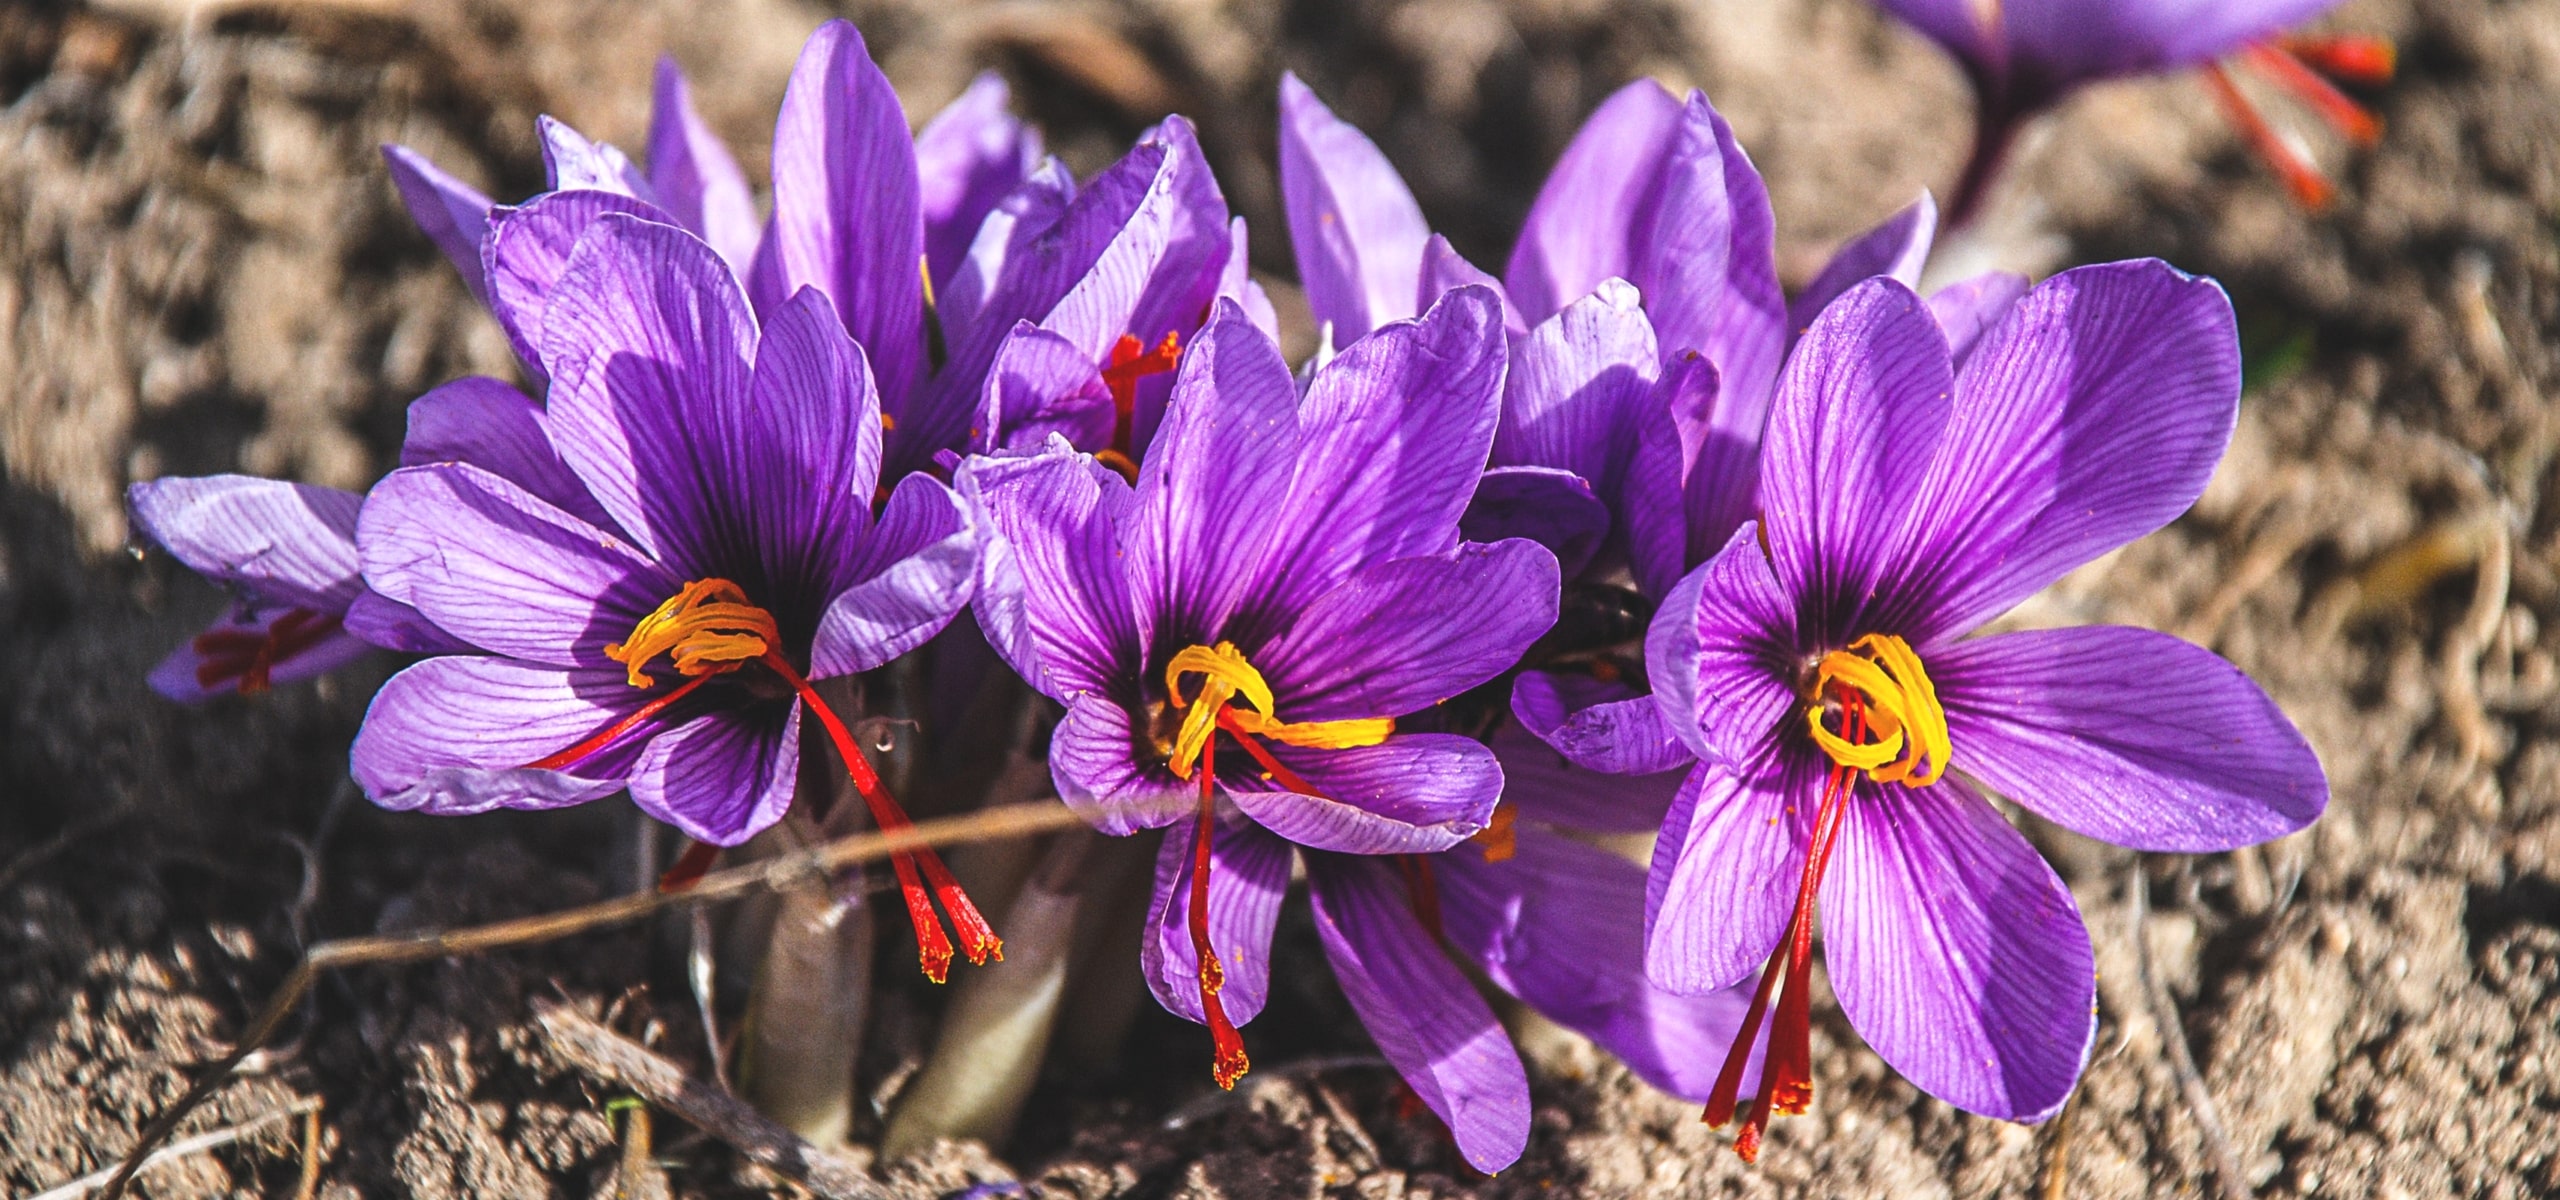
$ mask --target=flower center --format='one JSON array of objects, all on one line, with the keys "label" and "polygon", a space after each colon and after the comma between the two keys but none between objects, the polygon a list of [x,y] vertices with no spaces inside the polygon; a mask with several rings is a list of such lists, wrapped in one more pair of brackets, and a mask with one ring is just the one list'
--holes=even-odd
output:
[{"label": "flower center", "polygon": [[[1172,707],[1186,714],[1167,754],[1167,765],[1179,779],[1198,777],[1200,786],[1188,904],[1188,925],[1196,958],[1203,1016],[1215,1044],[1213,1080],[1230,1090],[1250,1066],[1242,1041],[1219,999],[1225,976],[1209,931],[1209,888],[1215,820],[1215,733],[1222,729],[1255,760],[1268,778],[1301,795],[1321,796],[1315,788],[1280,761],[1257,739],[1267,737],[1287,744],[1315,748],[1347,748],[1381,744],[1394,729],[1392,717],[1292,723],[1271,716],[1276,703],[1268,683],[1232,643],[1222,641],[1213,646],[1194,644],[1177,653],[1166,666],[1165,682]],[[1201,677],[1197,692],[1186,697],[1183,684],[1191,676]],[[1240,698],[1254,707],[1234,704]]]},{"label": "flower center", "polygon": [[[1947,767],[1952,750],[1945,713],[1919,657],[1903,639],[1892,635],[1869,634],[1845,649],[1831,652],[1816,665],[1813,701],[1806,714],[1810,735],[1837,766],[1865,773],[1877,783],[1901,782],[1917,788],[1937,782]],[[1862,713],[1863,736],[1849,737],[1847,699],[1855,695]],[[1841,724],[1838,733],[1825,724],[1826,716]]]},{"label": "flower center", "polygon": [[1175,370],[1183,352],[1178,333],[1170,332],[1150,350],[1136,334],[1123,333],[1113,346],[1101,375],[1114,403],[1115,415],[1111,445],[1096,457],[1134,482],[1136,473],[1133,428],[1138,383],[1142,378]]},{"label": "flower center", "polygon": [[194,637],[190,647],[202,658],[194,673],[199,686],[208,689],[236,679],[236,690],[243,696],[260,694],[270,688],[273,666],[315,646],[341,629],[342,617],[295,607],[281,615],[262,632],[243,629],[214,629]]},{"label": "flower center", "polygon": [[[606,655],[625,666],[631,686],[650,689],[658,681],[644,670],[663,653],[687,681],[570,747],[526,765],[530,769],[559,770],[591,757],[654,719],[714,678],[758,661],[779,678],[820,721],[882,832],[893,832],[913,825],[862,753],[848,727],[794,665],[780,653],[777,623],[767,610],[752,603],[739,585],[722,578],[694,580],[637,623],[626,640],[606,646]],[[915,929],[923,972],[937,983],[945,981],[954,949],[932,902],[938,897],[973,964],[1002,959],[1002,944],[933,848],[923,847],[890,856]],[[693,862],[690,855],[661,885],[671,890],[689,885],[707,862]]]}]

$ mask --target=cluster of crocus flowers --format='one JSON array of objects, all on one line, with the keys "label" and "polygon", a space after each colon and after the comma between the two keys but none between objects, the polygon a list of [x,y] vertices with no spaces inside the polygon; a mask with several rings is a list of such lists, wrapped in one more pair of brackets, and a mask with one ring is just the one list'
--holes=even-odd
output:
[{"label": "cluster of crocus flowers", "polygon": [[2337,6],[2336,0],[2032,0],[1875,0],[1947,50],[1964,70],[1976,96],[1976,141],[1951,205],[1951,217],[1960,224],[1972,218],[2024,124],[2090,85],[2112,79],[2202,67],[2207,85],[2251,150],[2267,162],[2298,201],[2315,210],[2331,202],[2335,186],[2296,142],[2277,130],[2234,83],[2225,61],[2237,61],[2299,100],[2316,116],[2357,146],[2370,146],[2381,137],[2381,122],[2331,81],[2367,86],[2389,82],[2396,56],[2390,42],[2371,37],[2302,35],[2286,32]]},{"label": "cluster of crocus flowers", "polygon": [[[1269,998],[1276,922],[1299,867],[1328,964],[1381,1051],[1481,1170],[1514,1162],[1530,1130],[1529,1079],[1481,984],[1581,1032],[1757,1149],[1770,1117],[1811,1102],[1810,983],[1816,939],[1848,1018],[1906,1078],[1967,1111],[2031,1122],[2054,1112],[2079,1076],[2093,1028],[2092,952],[2067,889],[1989,799],[2000,795],[2067,828],[2138,849],[2210,852],[2299,830],[2326,803],[2319,763],[2256,685],[2207,652],[2142,630],[1968,634],[2065,571],[2175,518],[2219,460],[2237,405],[2237,340],[2220,290],[2153,262],[2084,267],[2043,283],[1997,274],[1916,295],[1938,216],[1926,197],[1851,242],[1791,301],[1779,287],[1767,188],[1707,98],[1638,81],[1607,99],[1556,164],[1499,279],[1437,238],[1383,154],[1292,76],[1280,91],[1282,198],[1321,347],[1296,373],[1191,126],[1171,116],[1091,180],[1074,179],[985,79],[916,133],[850,24],[813,36],[781,105],[769,218],[664,65],[646,165],[546,120],[547,192],[497,205],[403,149],[386,151],[410,208],[511,338],[537,391],[461,379],[414,401],[400,466],[364,495],[232,476],[137,485],[136,522],[189,566],[241,591],[240,607],[154,672],[155,687],[190,702],[315,675],[373,645],[417,657],[376,695],[353,750],[354,777],[384,807],[442,814],[563,807],[618,795],[705,846],[734,846],[779,822],[798,796],[803,723],[814,719],[881,827],[908,820],[818,682],[880,668],[935,638],[958,615],[1049,704],[1048,766],[1059,798],[1109,835],[1163,830],[1140,962],[1159,1002],[1207,1029],[1211,1080],[1231,1088],[1252,1067],[1245,1031]],[[892,859],[928,976],[1000,958],[1003,944],[932,850]],[[2015,96],[2057,98],[2038,59],[2002,52]],[[1591,837],[1657,832],[1650,872]]]}]

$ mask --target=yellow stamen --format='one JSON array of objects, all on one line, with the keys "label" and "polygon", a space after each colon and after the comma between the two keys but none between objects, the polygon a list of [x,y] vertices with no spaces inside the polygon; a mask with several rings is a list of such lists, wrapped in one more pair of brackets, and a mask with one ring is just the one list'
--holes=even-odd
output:
[{"label": "yellow stamen", "polygon": [[670,654],[673,666],[681,675],[696,676],[732,669],[763,656],[780,639],[773,616],[748,602],[743,589],[728,580],[713,578],[693,581],[635,625],[627,641],[606,646],[607,656],[626,665],[629,684],[647,689],[656,683],[643,669],[661,654]]},{"label": "yellow stamen", "polygon": [[1494,811],[1491,822],[1485,829],[1470,837],[1468,841],[1479,846],[1483,860],[1491,865],[1510,861],[1517,854],[1517,835],[1516,831],[1517,805],[1507,800],[1499,803]]},{"label": "yellow stamen", "polygon": [[[1276,702],[1267,682],[1231,642],[1220,641],[1215,647],[1194,644],[1178,652],[1166,666],[1165,681],[1173,708],[1187,710],[1167,762],[1177,778],[1190,778],[1216,729],[1221,710],[1239,731],[1306,748],[1335,749],[1377,745],[1393,732],[1393,718],[1367,718],[1312,722],[1283,722],[1271,714]],[[1185,698],[1180,682],[1185,675],[1203,676],[1197,696]],[[1229,707],[1239,697],[1253,707]]]},{"label": "yellow stamen", "polygon": [[[1866,773],[1875,782],[1900,782],[1916,787],[1936,783],[1946,769],[1953,751],[1945,712],[1919,657],[1901,637],[1872,633],[1822,658],[1815,673],[1814,702],[1806,713],[1811,736],[1838,765]],[[1835,686],[1861,694],[1867,741],[1853,743],[1823,725],[1827,701]]]}]

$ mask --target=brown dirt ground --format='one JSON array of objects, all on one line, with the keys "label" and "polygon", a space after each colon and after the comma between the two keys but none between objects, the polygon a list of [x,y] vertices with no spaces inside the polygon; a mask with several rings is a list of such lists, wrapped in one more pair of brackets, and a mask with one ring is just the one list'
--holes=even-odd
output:
[{"label": "brown dirt ground", "polygon": [[[2193,515],[2062,583],[2017,618],[2150,624],[2213,645],[2264,682],[2320,749],[2337,799],[2313,831],[2259,851],[2151,861],[2037,828],[2089,916],[2101,963],[2100,1048],[2073,1109],[2041,1130],[1965,1117],[1896,1080],[1834,1015],[1817,1026],[1817,1101],[1748,1169],[1679,1105],[1567,1038],[1535,1037],[1537,1128],[1523,1162],[1493,1180],[1471,1175],[1375,1069],[1289,1074],[1292,1057],[1361,1052],[1329,983],[1297,977],[1255,1029],[1268,1083],[1169,1132],[1163,1119],[1206,1091],[1193,1069],[1053,1078],[1013,1147],[946,1147],[887,1176],[920,1197],[1019,1172],[1045,1195],[1178,1197],[2146,1195],[2210,1191],[2205,1148],[2164,1039],[2186,1040],[2251,1185],[2267,1196],[2560,1195],[2560,505],[2550,504],[2560,368],[2560,6],[2516,0],[2356,0],[2332,24],[2397,38],[2404,77],[2379,98],[2390,129],[2326,216],[2299,213],[2236,147],[2190,79],[2117,86],[2082,97],[2025,152],[1985,253],[2030,264],[2155,254],[2226,281],[2242,313],[2255,379],[2230,464]],[[81,8],[17,0],[0,17],[0,659],[8,668],[0,768],[0,1191],[34,1192],[112,1161],[316,938],[540,912],[626,887],[608,812],[441,821],[382,814],[346,795],[342,754],[381,665],[263,698],[180,712],[142,689],[142,671],[222,602],[163,558],[123,554],[122,485],[159,474],[247,470],[360,487],[389,461],[407,397],[456,374],[511,370],[504,342],[398,210],[371,146],[399,139],[507,196],[539,182],[530,118],[539,110],[637,146],[653,56],[673,47],[752,173],[793,51],[827,10],[801,1],[132,0]],[[1956,75],[1929,50],[1851,0],[1150,0],[1072,5],[870,0],[850,4],[916,110],[937,106],[982,66],[1002,68],[1075,166],[1089,170],[1167,108],[1196,115],[1269,271],[1286,271],[1271,165],[1274,80],[1293,67],[1378,138],[1461,248],[1495,262],[1546,164],[1594,101],[1635,73],[1707,85],[1772,180],[1788,273],[1801,280],[1828,245],[1953,174],[1965,123]],[[470,961],[356,972],[331,981],[254,1072],[188,1123],[210,1129],[320,1096],[324,1196],[584,1196],[608,1189],[616,1148],[602,1093],[544,1056],[528,1028],[530,999],[565,993],[701,1067],[684,991],[644,929]],[[290,1194],[303,1154],[292,1123],[144,1177],[150,1196]],[[680,1195],[788,1195],[668,1118],[657,1141]],[[896,987],[875,1032],[894,1062],[931,1013]],[[2178,1020],[2143,1002],[2138,934]]]}]

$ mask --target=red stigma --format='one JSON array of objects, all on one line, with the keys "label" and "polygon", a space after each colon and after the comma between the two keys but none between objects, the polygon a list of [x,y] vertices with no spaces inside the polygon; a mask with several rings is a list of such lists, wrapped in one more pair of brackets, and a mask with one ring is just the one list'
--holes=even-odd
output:
[{"label": "red stigma", "polygon": [[1392,859],[1407,888],[1409,904],[1416,917],[1435,940],[1445,940],[1446,936],[1443,924],[1435,876],[1427,856],[1418,854],[1397,854]]},{"label": "red stigma", "polygon": [[[2241,61],[2309,108],[2320,120],[2358,147],[2368,148],[2379,141],[2383,130],[2381,119],[2331,83],[2332,77],[2367,87],[2389,82],[2396,69],[2396,52],[2388,40],[2365,37],[2289,37],[2252,43],[2241,52]],[[2316,212],[2334,200],[2335,186],[2297,144],[2280,133],[2236,85],[2229,72],[2219,64],[2206,67],[2204,78],[2208,88],[2250,150],[2273,169],[2299,204]]]},{"label": "red stigma", "polygon": [[1137,386],[1141,378],[1176,370],[1182,351],[1178,333],[1168,332],[1154,348],[1148,349],[1137,335],[1124,333],[1113,346],[1101,374],[1113,400],[1115,412],[1114,427],[1110,449],[1126,461],[1134,461],[1133,430]]},{"label": "red stigma", "polygon": [[676,862],[659,878],[658,887],[661,892],[672,893],[688,890],[708,873],[722,848],[714,843],[697,841],[690,844]]},{"label": "red stigma", "polygon": [[235,628],[212,629],[191,640],[191,649],[202,658],[195,670],[197,685],[210,691],[236,679],[237,692],[247,697],[270,689],[273,666],[312,648],[341,629],[342,617],[295,607],[278,618],[262,632]]},{"label": "red stigma", "polygon": [[[1811,945],[1817,898],[1857,771],[1844,765],[1834,765],[1823,792],[1795,905],[1786,930],[1771,956],[1704,1109],[1701,1120],[1714,1127],[1730,1122],[1737,1111],[1741,1079],[1775,991],[1777,1006],[1762,1064],[1760,1091],[1733,1145],[1744,1162],[1756,1162],[1765,1128],[1773,1113],[1802,1114],[1812,1097],[1809,1030]],[[1867,736],[1863,697],[1854,689],[1842,689],[1842,733],[1854,742]]]},{"label": "red stigma", "polygon": [[1203,753],[1199,769],[1200,798],[1194,833],[1193,867],[1188,896],[1187,924],[1195,954],[1202,1013],[1214,1041],[1213,1079],[1222,1089],[1231,1090],[1251,1066],[1241,1036],[1224,1009],[1220,994],[1225,983],[1223,967],[1212,944],[1209,926],[1209,887],[1215,823],[1214,734],[1211,745]]}]

